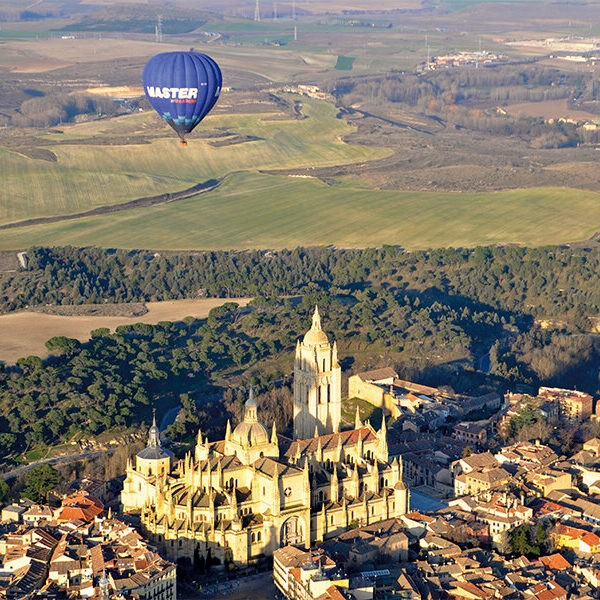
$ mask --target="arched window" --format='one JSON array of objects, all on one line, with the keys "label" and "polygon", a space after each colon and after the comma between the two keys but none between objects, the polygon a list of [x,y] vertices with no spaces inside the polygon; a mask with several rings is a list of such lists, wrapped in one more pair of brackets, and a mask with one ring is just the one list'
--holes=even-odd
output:
[{"label": "arched window", "polygon": [[319,491],[319,502],[322,502],[323,500],[323,491]]},{"label": "arched window", "polygon": [[259,456],[262,458],[263,456],[264,458],[264,452],[261,451]]},{"label": "arched window", "polygon": [[257,541],[259,541],[260,543],[261,539],[261,533],[260,530],[257,534]]},{"label": "arched window", "polygon": [[252,543],[255,543],[256,539],[255,538],[255,533],[252,533],[251,535],[251,539]]}]

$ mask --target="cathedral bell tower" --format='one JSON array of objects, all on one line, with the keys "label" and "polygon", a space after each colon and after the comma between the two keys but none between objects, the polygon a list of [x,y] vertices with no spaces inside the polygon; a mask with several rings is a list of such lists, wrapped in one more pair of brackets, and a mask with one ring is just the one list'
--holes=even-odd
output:
[{"label": "cathedral bell tower", "polygon": [[321,326],[318,307],[315,307],[311,328],[305,335],[302,341],[298,341],[295,354],[294,373],[294,438],[305,439],[320,435],[338,432],[341,418],[341,368],[338,363],[336,342],[332,346]]}]

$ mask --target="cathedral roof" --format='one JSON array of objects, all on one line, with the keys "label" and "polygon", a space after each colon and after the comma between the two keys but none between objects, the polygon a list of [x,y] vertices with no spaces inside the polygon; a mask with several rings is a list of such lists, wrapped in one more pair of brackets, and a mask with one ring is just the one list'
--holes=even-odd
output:
[{"label": "cathedral roof", "polygon": [[256,470],[269,476],[269,477],[273,477],[275,473],[277,467],[277,471],[280,476],[302,474],[302,469],[290,465],[285,463],[281,463],[271,458],[263,457],[258,459],[253,463]]},{"label": "cathedral roof", "polygon": [[314,346],[329,343],[328,337],[322,329],[321,326],[320,317],[317,306],[315,306],[315,310],[312,319],[312,325],[310,330],[305,335],[302,342],[306,345],[310,345]]},{"label": "cathedral roof", "polygon": [[320,441],[322,450],[335,449],[340,441],[342,446],[355,446],[358,442],[359,436],[362,436],[363,443],[377,441],[377,436],[370,427],[366,426],[359,429],[352,430],[310,438],[302,440],[294,440],[285,453],[286,458],[294,458],[298,452],[301,454],[310,454],[316,452]]},{"label": "cathedral roof", "polygon": [[203,472],[207,472],[209,467],[211,471],[215,471],[218,467],[218,463],[220,462],[222,471],[243,468],[243,463],[234,455],[228,455],[230,456],[214,457],[199,462],[200,468]]}]

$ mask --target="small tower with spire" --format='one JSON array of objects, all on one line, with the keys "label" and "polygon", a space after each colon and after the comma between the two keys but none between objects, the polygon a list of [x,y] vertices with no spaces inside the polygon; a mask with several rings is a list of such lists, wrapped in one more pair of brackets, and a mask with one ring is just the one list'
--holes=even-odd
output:
[{"label": "small tower with spire", "polygon": [[172,452],[163,447],[160,438],[160,431],[157,425],[155,411],[153,411],[152,424],[148,432],[148,439],[146,447],[136,454],[135,461],[135,466],[128,464],[127,474],[121,496],[123,506],[125,511],[138,510],[148,502],[154,504],[156,500],[156,489],[158,480],[171,472],[174,457]]},{"label": "small tower with spire", "polygon": [[315,306],[311,327],[302,340],[297,342],[294,367],[294,437],[298,439],[307,439],[316,435],[321,435],[339,432],[341,416],[341,368],[338,362],[336,343],[330,344],[328,337],[322,329],[319,308]]}]

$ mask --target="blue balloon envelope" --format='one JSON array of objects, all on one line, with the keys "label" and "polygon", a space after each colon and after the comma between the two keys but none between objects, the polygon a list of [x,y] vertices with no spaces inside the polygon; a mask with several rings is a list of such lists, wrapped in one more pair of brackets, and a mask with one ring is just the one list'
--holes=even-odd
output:
[{"label": "blue balloon envelope", "polygon": [[216,62],[207,55],[194,52],[169,52],[156,55],[147,62],[144,68],[142,78],[146,95],[151,105],[177,133],[184,143],[185,135],[191,132],[208,113],[217,101],[222,85],[222,74]]}]

